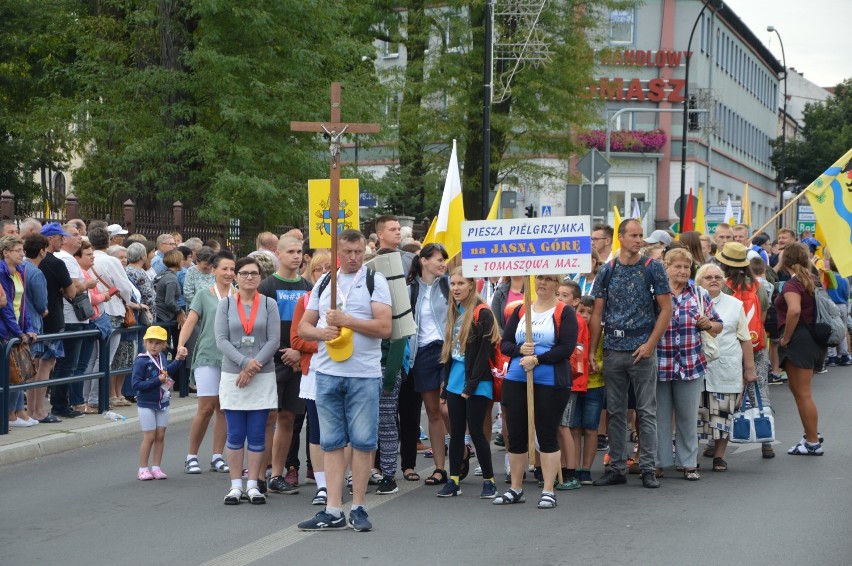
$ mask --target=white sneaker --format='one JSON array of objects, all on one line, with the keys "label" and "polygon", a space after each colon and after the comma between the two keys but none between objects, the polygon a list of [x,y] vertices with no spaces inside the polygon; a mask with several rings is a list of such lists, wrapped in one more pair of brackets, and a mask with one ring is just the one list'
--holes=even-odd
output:
[{"label": "white sneaker", "polygon": [[39,421],[30,416],[29,418],[28,416],[28,422],[33,426],[39,424],[40,424]]},{"label": "white sneaker", "polygon": [[481,466],[479,466],[475,468],[474,472],[474,476],[482,476],[482,470]]},{"label": "white sneaker", "polygon": [[373,468],[371,471],[371,475],[369,481],[369,485],[378,485],[381,480],[383,479],[383,475],[380,470]]},{"label": "white sneaker", "polygon": [[28,421],[26,421],[18,417],[13,421],[9,421],[9,427],[20,428],[24,428],[34,426]]}]

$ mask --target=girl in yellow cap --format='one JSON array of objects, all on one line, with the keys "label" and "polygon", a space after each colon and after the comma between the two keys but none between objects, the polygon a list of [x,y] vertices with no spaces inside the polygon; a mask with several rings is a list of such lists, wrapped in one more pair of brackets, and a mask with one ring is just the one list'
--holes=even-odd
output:
[{"label": "girl in yellow cap", "polygon": [[[164,351],[166,347],[168,335],[165,329],[159,326],[150,326],[143,337],[146,353],[138,355],[133,366],[131,379],[133,388],[137,396],[137,405],[140,427],[143,433],[143,437],[139,453],[139,467],[137,479],[143,481],[155,479],[166,479],[167,475],[160,468],[164,447],[165,432],[168,422],[171,388],[174,383],[173,378],[184,364],[185,352],[180,352],[174,361],[168,364]],[[149,459],[153,450],[153,466],[149,469]]]}]

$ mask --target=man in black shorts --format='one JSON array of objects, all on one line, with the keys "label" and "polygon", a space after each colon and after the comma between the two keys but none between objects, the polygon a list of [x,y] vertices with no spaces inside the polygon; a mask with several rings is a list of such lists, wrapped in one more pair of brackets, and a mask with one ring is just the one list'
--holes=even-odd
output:
[{"label": "man in black shorts", "polygon": [[[300,353],[290,347],[290,333],[293,315],[297,304],[313,286],[298,274],[302,259],[302,243],[293,236],[284,236],[278,242],[277,252],[278,262],[278,270],[259,285],[259,292],[276,300],[278,306],[281,323],[280,350],[274,358],[278,391],[278,411],[276,417],[274,437],[267,432],[267,439],[272,438],[271,449],[272,478],[269,484],[269,490],[274,493],[293,494],[298,493],[298,485],[285,480],[285,465],[293,434],[294,422],[297,415],[303,415],[305,411],[305,403],[299,396],[301,375],[300,362]],[[267,444],[267,451],[271,447]]]}]

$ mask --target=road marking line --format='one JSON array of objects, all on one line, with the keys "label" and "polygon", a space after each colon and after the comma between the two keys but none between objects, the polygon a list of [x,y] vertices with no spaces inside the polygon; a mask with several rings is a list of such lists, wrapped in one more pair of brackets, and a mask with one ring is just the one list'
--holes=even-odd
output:
[{"label": "road marking line", "polygon": [[[311,532],[298,530],[298,526],[294,525],[272,533],[241,547],[203,563],[202,566],[244,566],[261,559],[314,535],[316,531]],[[409,482],[403,479],[399,489],[397,493],[389,495],[380,495],[368,492],[366,501],[368,509],[372,510],[405,494],[425,485],[422,481],[414,482]],[[434,469],[433,465],[417,472],[422,477],[427,477]],[[351,507],[351,502],[344,506],[344,517]]]}]

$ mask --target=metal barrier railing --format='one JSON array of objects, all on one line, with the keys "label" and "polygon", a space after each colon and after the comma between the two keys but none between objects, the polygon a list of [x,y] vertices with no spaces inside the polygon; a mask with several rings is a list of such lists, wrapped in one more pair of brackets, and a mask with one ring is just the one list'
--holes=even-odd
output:
[{"label": "metal barrier railing", "polygon": [[[9,434],[8,414],[11,394],[37,388],[49,387],[94,379],[99,379],[98,396],[98,415],[109,409],[109,378],[117,374],[129,374],[133,367],[111,369],[109,355],[100,355],[98,371],[91,373],[60,378],[54,378],[36,382],[31,380],[17,385],[11,385],[9,372],[11,348],[21,341],[16,336],[5,343],[0,360],[0,435]],[[114,328],[109,338],[103,338],[97,329],[47,334],[37,336],[36,342],[92,337],[98,341],[100,352],[109,352],[109,343],[113,336],[130,333],[138,333],[147,327],[138,325],[132,327]],[[189,393],[189,375],[185,365],[180,374],[176,384],[180,397],[186,397]],[[166,328],[170,334],[170,339],[177,326],[176,320],[167,322],[155,322],[156,325]]]}]

